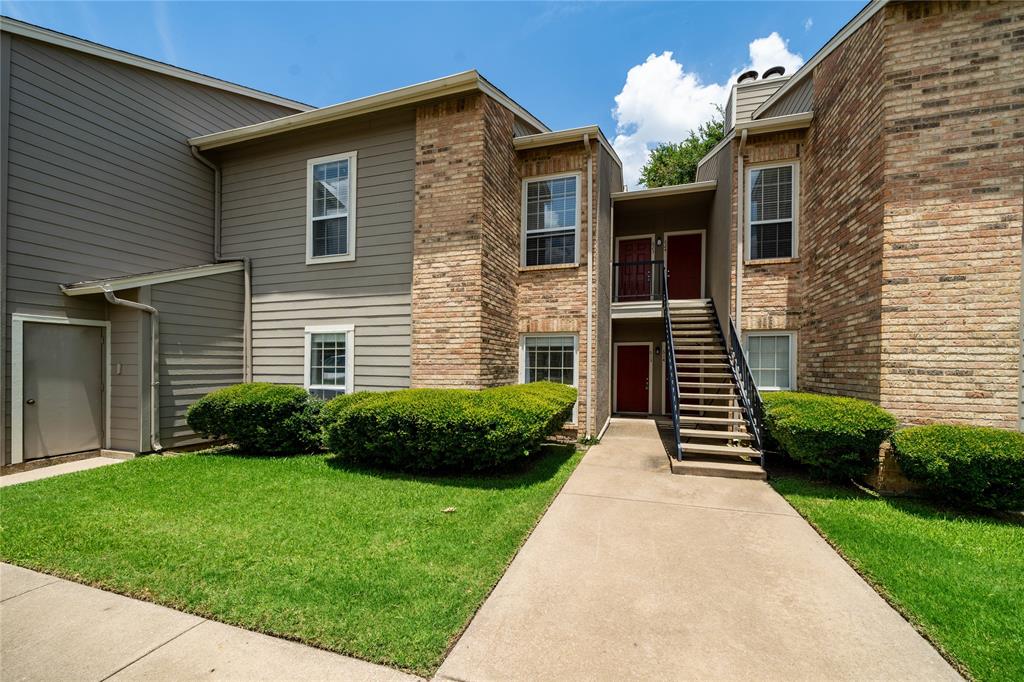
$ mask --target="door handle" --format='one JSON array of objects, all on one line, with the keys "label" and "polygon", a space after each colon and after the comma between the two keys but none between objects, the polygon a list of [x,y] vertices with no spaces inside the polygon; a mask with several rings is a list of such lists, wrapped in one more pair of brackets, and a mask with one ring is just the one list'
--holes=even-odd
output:
[{"label": "door handle", "polygon": [[26,400],[26,404],[30,405],[34,405],[36,402],[34,398],[30,398]]}]

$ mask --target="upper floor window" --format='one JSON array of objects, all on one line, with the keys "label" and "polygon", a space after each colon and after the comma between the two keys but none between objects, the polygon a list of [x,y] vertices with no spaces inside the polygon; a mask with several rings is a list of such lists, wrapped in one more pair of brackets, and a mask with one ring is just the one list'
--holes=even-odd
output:
[{"label": "upper floor window", "polygon": [[778,166],[752,168],[749,172],[747,258],[752,260],[795,257],[796,253],[797,221],[797,165],[792,163]]},{"label": "upper floor window", "polygon": [[354,327],[350,325],[305,327],[305,374],[304,381],[306,389],[314,396],[327,400],[341,394],[351,393],[353,389],[353,345]]},{"label": "upper floor window", "polygon": [[356,151],[337,155],[309,160],[307,164],[307,210],[306,263],[312,263],[354,260],[356,215]]},{"label": "upper floor window", "polygon": [[526,180],[523,184],[523,217],[522,262],[526,266],[577,264],[577,249],[579,218],[578,190],[579,175],[567,175]]}]

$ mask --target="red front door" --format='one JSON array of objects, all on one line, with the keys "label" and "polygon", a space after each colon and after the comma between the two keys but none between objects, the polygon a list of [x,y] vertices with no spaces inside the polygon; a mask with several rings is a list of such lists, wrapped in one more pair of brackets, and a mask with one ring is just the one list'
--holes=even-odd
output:
[{"label": "red front door", "polygon": [[617,301],[645,301],[650,299],[652,267],[649,263],[652,257],[651,250],[651,241],[649,237],[630,239],[619,239],[618,244],[618,251],[616,273]]},{"label": "red front door", "polygon": [[701,233],[672,235],[666,238],[666,263],[668,275],[668,287],[670,300],[702,298],[702,283],[703,279],[702,264],[703,238]]},{"label": "red front door", "polygon": [[615,396],[616,400],[615,411],[620,412],[649,413],[650,359],[650,348],[647,344],[625,345],[621,344],[616,346],[616,387]]}]

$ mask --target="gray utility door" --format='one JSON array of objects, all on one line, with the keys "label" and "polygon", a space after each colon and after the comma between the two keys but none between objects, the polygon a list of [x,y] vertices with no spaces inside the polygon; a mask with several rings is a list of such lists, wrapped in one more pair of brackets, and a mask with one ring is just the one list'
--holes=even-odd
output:
[{"label": "gray utility door", "polygon": [[25,322],[23,330],[23,459],[31,459],[100,449],[103,435],[103,327]]}]

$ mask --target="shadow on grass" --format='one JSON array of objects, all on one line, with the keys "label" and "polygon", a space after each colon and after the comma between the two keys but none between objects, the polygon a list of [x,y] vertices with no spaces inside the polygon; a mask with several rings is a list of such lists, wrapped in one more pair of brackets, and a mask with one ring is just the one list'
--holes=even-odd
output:
[{"label": "shadow on grass", "polygon": [[776,490],[784,495],[796,495],[821,501],[857,501],[883,505],[901,513],[928,520],[979,522],[997,525],[1022,525],[1022,520],[989,510],[956,507],[933,499],[886,496],[867,491],[852,484],[842,484],[817,480],[798,470],[787,468],[772,475],[771,484]]},{"label": "shadow on grass", "polygon": [[545,444],[537,451],[523,458],[494,469],[473,473],[448,472],[430,473],[420,473],[404,472],[350,462],[338,456],[329,456],[326,462],[330,467],[338,470],[382,479],[424,482],[439,485],[486,489],[504,489],[529,487],[553,478],[564,464],[575,452],[575,444]]}]

